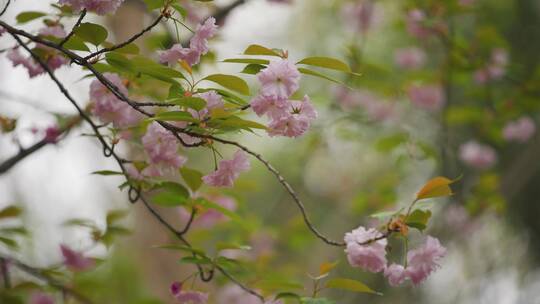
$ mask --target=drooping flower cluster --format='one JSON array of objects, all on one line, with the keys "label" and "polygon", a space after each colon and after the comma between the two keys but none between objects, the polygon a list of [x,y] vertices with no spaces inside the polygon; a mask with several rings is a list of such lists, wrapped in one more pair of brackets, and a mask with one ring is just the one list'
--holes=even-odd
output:
[{"label": "drooping flower cluster", "polygon": [[177,140],[174,135],[158,123],[154,122],[148,126],[148,128],[141,140],[148,157],[150,165],[144,169],[141,173],[147,176],[161,176],[172,173],[182,166],[187,160],[187,158],[178,154],[179,145]]},{"label": "drooping flower cluster", "polygon": [[[97,79],[95,79],[90,86],[90,100],[94,103],[92,111],[93,114],[100,118],[101,121],[105,123],[113,123],[114,127],[119,128],[123,128],[132,126],[140,120],[141,116],[139,113],[126,103],[121,100]],[[112,83],[117,88],[119,92],[126,96],[128,95],[128,90],[118,75],[113,73],[103,73],[104,77]]]},{"label": "drooping flower cluster", "polygon": [[229,160],[221,160],[217,170],[203,177],[203,181],[208,185],[216,187],[232,187],[235,181],[239,176],[241,172],[248,171],[250,168],[250,164],[248,156],[244,151],[240,150],[234,153],[233,159]]},{"label": "drooping flower cluster", "polygon": [[110,13],[114,13],[120,6],[124,0],[59,0],[59,4],[63,5],[67,5],[71,7],[75,12],[80,12],[83,8],[91,12],[94,12],[100,15],[104,15]]},{"label": "drooping flower cluster", "polygon": [[[24,57],[16,47],[8,52],[7,57],[12,63],[14,67],[20,65],[26,68],[29,75],[32,78],[41,74],[45,73],[45,71],[39,63],[31,57]],[[42,61],[53,71],[70,62],[68,59],[61,55],[56,51],[42,44],[38,44],[35,46],[43,50]],[[51,36],[57,38],[63,38],[67,35],[62,27],[58,25],[55,26],[45,27],[39,30],[39,35],[46,37],[47,36]]]},{"label": "drooping flower cluster", "polygon": [[417,47],[408,47],[406,48],[402,48],[395,51],[394,56],[395,63],[400,67],[404,69],[414,70],[420,68],[424,65],[426,60],[426,56],[425,52],[421,49]]},{"label": "drooping flower cluster", "polygon": [[294,64],[285,59],[281,59],[272,62],[264,69],[257,74],[261,87],[259,94],[251,102],[251,106],[256,114],[260,116],[266,115],[271,121],[268,127],[268,135],[273,136],[279,135],[290,137],[297,137],[303,135],[309,128],[313,120],[317,118],[317,113],[310,101],[309,97],[305,95],[302,101],[294,101],[289,99],[299,88],[300,73]]},{"label": "drooping flower cluster", "polygon": [[445,97],[444,92],[442,87],[438,85],[413,85],[408,88],[407,92],[411,101],[415,106],[432,112],[440,110],[444,106],[445,102]]},{"label": "drooping flower cluster", "polygon": [[503,138],[508,141],[513,141],[522,143],[526,142],[534,135],[536,131],[536,127],[534,121],[529,117],[522,117],[517,120],[510,122],[506,124],[503,130]]},{"label": "drooping flower cluster", "polygon": [[487,169],[493,166],[497,161],[497,156],[496,152],[491,146],[483,145],[475,141],[470,141],[466,143],[461,145],[459,151],[459,156],[462,161],[468,165],[474,168],[479,169]]},{"label": "drooping flower cluster", "polygon": [[191,290],[183,290],[183,284],[179,282],[173,282],[170,287],[170,291],[173,296],[176,300],[176,303],[183,304],[203,304],[207,303],[208,299],[208,294],[197,291]]},{"label": "drooping flower cluster", "polygon": [[159,58],[160,62],[167,63],[171,65],[175,63],[179,60],[182,60],[191,66],[198,64],[201,56],[208,53],[208,40],[216,34],[217,30],[216,21],[214,17],[209,17],[203,24],[198,26],[193,36],[190,40],[190,45],[188,49],[179,44],[175,44],[169,49],[160,53]]},{"label": "drooping flower cluster", "polygon": [[490,59],[486,66],[477,70],[474,74],[474,80],[479,84],[484,84],[491,81],[497,80],[501,78],[505,75],[506,70],[506,66],[508,62],[508,55],[506,50],[498,48],[492,51]]},{"label": "drooping flower cluster", "polygon": [[62,255],[64,259],[64,264],[70,269],[74,271],[83,271],[93,267],[95,264],[94,260],[83,256],[83,254],[75,251],[64,245],[61,245],[60,247]]},{"label": "drooping flower cluster", "polygon": [[445,255],[446,250],[436,238],[428,236],[424,245],[407,253],[407,265],[405,266],[394,263],[388,266],[386,256],[386,251],[387,241],[379,231],[373,228],[367,229],[363,227],[358,227],[357,229],[345,234],[346,252],[348,261],[351,266],[361,268],[367,271],[375,273],[382,271],[389,281],[390,285],[395,286],[402,284],[407,279],[409,279],[416,285],[423,281],[439,266],[437,262]]}]

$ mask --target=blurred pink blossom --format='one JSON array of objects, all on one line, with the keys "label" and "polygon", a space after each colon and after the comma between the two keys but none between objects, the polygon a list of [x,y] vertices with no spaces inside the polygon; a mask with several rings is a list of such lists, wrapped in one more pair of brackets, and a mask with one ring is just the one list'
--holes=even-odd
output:
[{"label": "blurred pink blossom", "polygon": [[179,282],[173,282],[170,287],[170,291],[173,296],[176,300],[176,303],[185,304],[206,304],[208,300],[208,294],[197,291],[188,290],[186,291],[182,289],[183,285]]},{"label": "blurred pink blossom", "polygon": [[505,75],[506,71],[506,66],[508,63],[508,54],[506,50],[499,48],[492,50],[491,57],[487,64],[483,67],[475,71],[473,77],[477,84],[484,84],[490,81],[501,79]]},{"label": "blurred pink blossom", "polygon": [[413,85],[408,88],[408,95],[411,101],[415,106],[432,112],[437,111],[441,109],[445,103],[445,99],[444,92],[442,87],[438,85]]},{"label": "blurred pink blossom", "polygon": [[81,11],[82,9],[86,9],[89,11],[94,12],[100,15],[104,15],[110,13],[114,13],[122,3],[125,0],[59,0],[59,4],[71,6],[75,12]]},{"label": "blurred pink blossom", "polygon": [[69,268],[74,271],[83,271],[93,267],[95,264],[94,260],[85,257],[80,253],[72,250],[65,245],[60,245],[61,252],[64,258],[64,264]]},{"label": "blurred pink blossom", "polygon": [[394,54],[394,60],[398,66],[404,69],[417,69],[421,68],[424,64],[426,60],[426,56],[425,52],[421,49],[416,47],[409,47],[396,50]]},{"label": "blurred pink blossom", "polygon": [[342,10],[342,14],[347,24],[351,26],[355,31],[363,32],[367,32],[375,26],[381,23],[383,18],[381,8],[377,6],[375,2],[371,0],[357,0],[354,2],[349,2],[343,5]]},{"label": "blurred pink blossom", "polygon": [[[92,112],[95,116],[99,117],[102,122],[107,123],[112,123],[117,128],[123,128],[132,126],[138,122],[141,118],[140,114],[125,102],[121,100],[97,79],[94,79],[90,85],[90,100],[94,102]],[[119,92],[125,96],[128,96],[128,91],[121,79],[117,74],[111,73],[104,73],[103,76],[113,84],[117,88]]]},{"label": "blurred pink blossom", "polygon": [[30,299],[29,304],[54,304],[54,299],[50,296],[44,293],[40,292],[36,292],[34,293],[33,293]]},{"label": "blurred pink blossom", "polygon": [[462,161],[468,165],[474,168],[479,169],[487,169],[493,166],[497,161],[497,155],[495,150],[489,146],[483,145],[475,141],[470,141],[466,143],[461,145],[459,151],[459,156]]},{"label": "blurred pink blossom", "polygon": [[514,141],[522,143],[526,142],[534,135],[536,131],[536,127],[534,121],[529,117],[522,117],[517,120],[507,123],[503,129],[503,138],[508,141]]}]

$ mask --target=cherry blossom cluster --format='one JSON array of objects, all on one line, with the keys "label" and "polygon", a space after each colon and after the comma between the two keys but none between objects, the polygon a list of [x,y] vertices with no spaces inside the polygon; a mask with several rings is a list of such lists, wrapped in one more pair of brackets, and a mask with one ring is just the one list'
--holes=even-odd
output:
[{"label": "cherry blossom cluster", "polygon": [[260,116],[266,115],[271,121],[268,127],[268,135],[273,136],[279,135],[290,137],[297,137],[303,135],[309,128],[313,120],[317,118],[317,113],[307,95],[305,95],[301,101],[295,100],[290,100],[291,96],[299,89],[300,73],[294,64],[285,59],[279,59],[269,63],[268,67],[262,70],[256,75],[261,85],[260,93],[251,102],[251,106],[256,114]]},{"label": "cherry blossom cluster", "polygon": [[84,9],[89,10],[87,11],[93,12],[99,15],[104,15],[110,13],[114,13],[120,6],[124,0],[59,0],[59,4],[63,5],[67,5],[71,7],[73,11],[78,12]]},{"label": "cherry blossom cluster", "polygon": [[402,265],[394,263],[389,265],[386,257],[387,247],[387,242],[382,233],[373,228],[367,229],[361,226],[346,234],[344,238],[346,245],[345,251],[350,265],[371,272],[376,273],[383,272],[389,281],[390,285],[397,286],[403,283],[406,279],[410,279],[413,284],[417,285],[424,281],[427,277],[439,267],[438,261],[446,254],[446,250],[435,237],[428,236],[424,244],[418,248],[407,252],[407,265]]},{"label": "cherry blossom cluster", "polygon": [[160,62],[167,63],[171,65],[175,63],[179,60],[182,60],[191,66],[198,64],[202,55],[204,55],[209,52],[208,44],[208,40],[216,34],[217,30],[216,21],[214,17],[209,17],[202,25],[198,25],[194,35],[190,40],[189,47],[185,48],[179,43],[174,45],[169,49],[159,54]]},{"label": "cherry blossom cluster", "polygon": [[474,74],[474,80],[479,84],[484,84],[491,81],[497,80],[501,78],[505,75],[506,70],[506,66],[508,62],[508,55],[506,50],[498,48],[493,50],[489,62],[483,67],[477,70]]},{"label": "cherry blossom cluster", "polygon": [[[22,55],[17,47],[12,49],[8,52],[7,57],[12,63],[14,67],[21,65],[26,69],[30,77],[33,78],[46,72],[31,56],[26,57]],[[44,61],[50,69],[54,71],[64,65],[69,63],[68,59],[61,55],[56,51],[48,47],[38,43],[35,47],[40,49],[44,54]],[[39,35],[45,37],[63,38],[67,35],[63,28],[59,25],[55,25],[53,26],[47,26],[39,30]]]}]

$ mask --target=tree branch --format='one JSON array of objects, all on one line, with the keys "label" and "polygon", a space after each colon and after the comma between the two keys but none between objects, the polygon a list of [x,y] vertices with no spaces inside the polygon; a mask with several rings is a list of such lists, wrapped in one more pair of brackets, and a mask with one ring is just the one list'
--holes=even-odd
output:
[{"label": "tree branch", "polygon": [[77,21],[70,32],[59,44],[59,46],[62,46],[74,35],[75,31],[79,26],[86,15],[87,12],[86,9],[83,9]]},{"label": "tree branch", "polygon": [[79,302],[85,304],[94,304],[89,298],[75,290],[66,286],[42,273],[40,269],[30,266],[19,261],[13,258],[9,257],[2,256],[0,259],[7,262],[16,267],[22,271],[38,279],[47,283],[47,284],[55,289],[60,291],[65,294],[69,295],[75,299]]}]

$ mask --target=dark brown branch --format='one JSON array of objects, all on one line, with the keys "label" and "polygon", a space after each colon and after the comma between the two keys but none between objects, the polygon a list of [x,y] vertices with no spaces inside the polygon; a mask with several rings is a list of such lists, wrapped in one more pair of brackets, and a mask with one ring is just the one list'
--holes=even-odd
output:
[{"label": "dark brown branch", "polygon": [[7,0],[6,4],[0,13],[0,16],[2,16],[7,10],[10,4],[11,0]]},{"label": "dark brown branch", "polygon": [[164,16],[161,13],[154,21],[152,24],[145,28],[140,32],[136,34],[127,40],[121,43],[108,48],[104,48],[100,50],[90,54],[85,57],[84,58],[85,61],[88,61],[95,57],[100,55],[101,54],[119,49],[133,42],[152,29],[157,25],[158,25]]},{"label": "dark brown branch", "polygon": [[40,269],[32,267],[17,260],[13,258],[7,257],[1,257],[1,259],[16,267],[22,271],[36,278],[45,282],[50,286],[59,291],[70,296],[79,302],[85,304],[94,304],[89,298],[75,290],[66,286],[44,274]]},{"label": "dark brown branch", "polygon": [[79,26],[86,15],[87,12],[86,9],[83,9],[77,21],[70,32],[59,44],[59,46],[62,46],[74,35],[75,31]]},{"label": "dark brown branch", "polygon": [[2,258],[0,258],[0,269],[4,286],[6,289],[10,289],[11,287],[11,282],[10,275],[8,267],[8,263],[6,259]]}]

